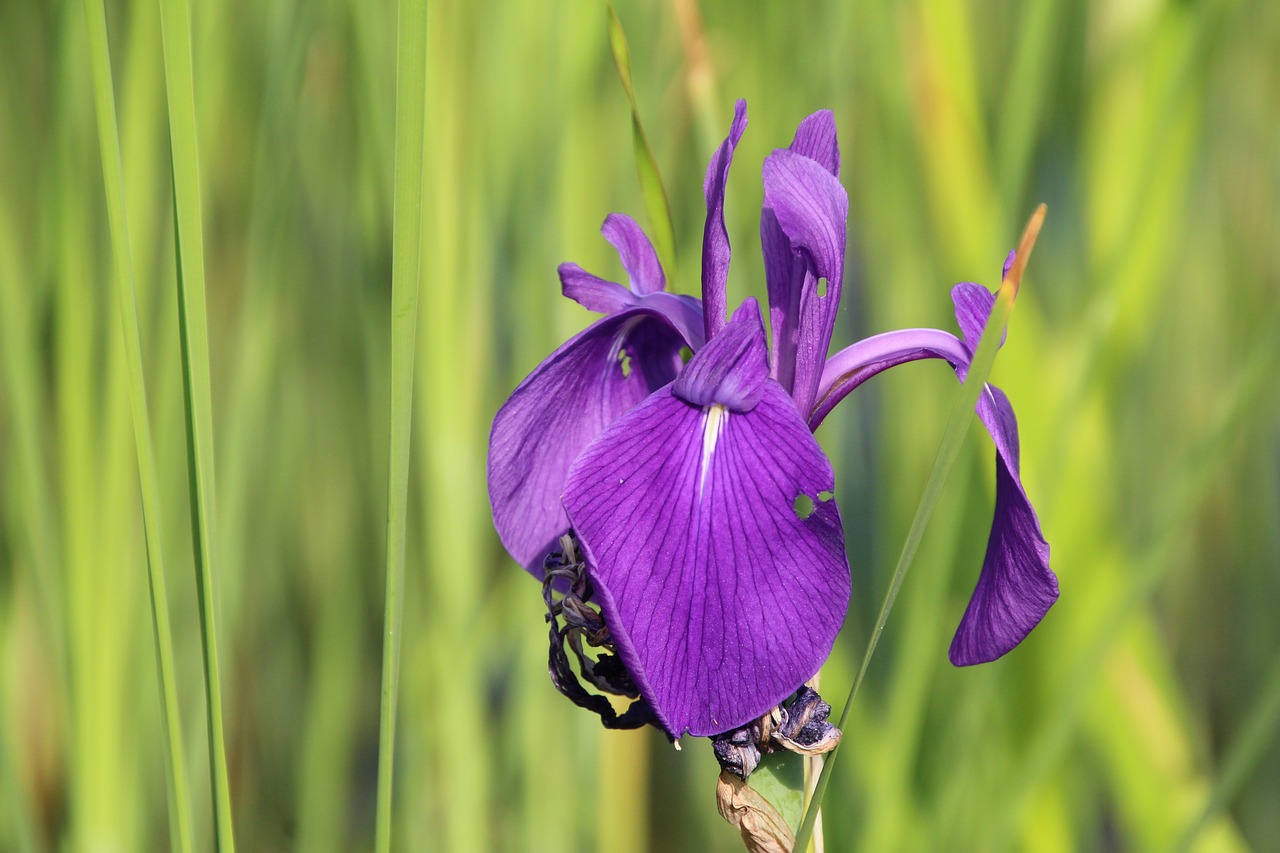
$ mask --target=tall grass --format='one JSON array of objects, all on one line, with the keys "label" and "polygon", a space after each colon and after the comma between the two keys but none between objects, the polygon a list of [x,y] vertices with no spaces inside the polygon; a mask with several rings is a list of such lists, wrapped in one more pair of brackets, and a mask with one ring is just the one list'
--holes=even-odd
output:
[{"label": "tall grass", "polygon": [[[616,277],[622,270],[596,229],[610,210],[642,217],[629,106],[617,82],[604,3],[432,3],[427,27],[418,301],[412,375],[412,449],[391,467],[392,336],[397,229],[397,6],[391,0],[192,4],[187,46],[180,2],[125,4],[104,2],[105,31],[86,28],[85,2],[0,3],[0,551],[0,849],[166,849],[181,818],[166,781],[166,725],[179,724],[194,850],[235,838],[244,850],[370,850],[376,837],[388,494],[405,477],[403,623],[390,846],[407,850],[737,850],[738,835],[715,814],[710,749],[692,740],[677,754],[655,732],[605,733],[548,685],[539,588],[503,554],[490,528],[483,476],[488,423],[507,392],[590,315],[559,296],[554,266],[565,259]],[[762,294],[759,163],[813,109],[836,111],[851,202],[848,286],[836,343],[907,325],[951,326],[948,287],[961,279],[997,285],[1001,260],[1037,201],[1051,208],[993,376],[1019,413],[1023,479],[1050,542],[1063,597],[1024,646],[995,665],[955,671],[944,655],[980,565],[992,503],[991,446],[977,431],[966,437],[854,703],[822,812],[828,850],[1270,849],[1280,844],[1276,666],[1280,533],[1277,255],[1280,11],[1264,1],[1142,4],[933,0],[808,5],[679,2],[614,4],[627,35],[632,84],[670,205],[679,292],[696,293],[705,164],[739,95],[752,110],[727,191],[731,299]],[[834,463],[854,574],[854,604],[822,681],[839,706],[851,685],[956,399],[955,378],[941,365],[890,371],[858,391],[819,431]],[[98,119],[108,66],[117,107],[119,188],[101,154]],[[166,712],[153,621],[168,599],[177,721]],[[125,344],[116,288],[128,256],[136,295],[137,355]],[[155,504],[134,430],[143,393],[153,439]],[[162,551],[167,596],[149,590],[148,554]],[[189,470],[188,403],[201,463]],[[205,516],[188,512],[193,482]]]}]

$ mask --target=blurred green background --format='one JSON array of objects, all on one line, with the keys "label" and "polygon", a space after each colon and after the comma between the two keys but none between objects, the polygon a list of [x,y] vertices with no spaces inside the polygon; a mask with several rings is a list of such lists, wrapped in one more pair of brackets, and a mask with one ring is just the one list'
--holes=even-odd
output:
[{"label": "blurred green background", "polygon": [[[758,232],[761,160],[813,109],[835,110],[851,201],[847,289],[835,345],[894,327],[952,325],[947,288],[960,279],[996,285],[1001,262],[1037,201],[1050,211],[994,374],[1021,418],[1024,482],[1041,516],[1063,597],[1023,647],[991,666],[956,671],[945,652],[980,566],[992,504],[992,446],[972,429],[853,711],[825,812],[828,850],[1280,850],[1280,391],[1280,5],[1264,0],[936,0],[788,3],[621,2],[640,108],[670,195],[679,252],[675,289],[697,292],[704,164],[745,96],[751,118],[729,182],[730,302],[764,291]],[[216,596],[230,783],[242,851],[371,849],[377,754],[386,491],[396,9],[388,0],[194,3],[192,26],[216,446]],[[566,259],[615,278],[622,270],[596,228],[611,210],[643,218],[626,105],[609,50],[602,2],[432,2],[429,9],[426,177],[395,822],[398,850],[737,850],[738,835],[714,813],[715,764],[705,740],[675,752],[657,732],[608,733],[557,695],[547,679],[540,588],[503,553],[490,526],[483,474],[488,424],[507,392],[590,315],[559,296],[555,266]],[[5,0],[0,18],[0,850],[148,850],[169,846],[162,732],[135,451],[82,4]],[[164,68],[156,3],[107,2],[129,228],[160,482],[178,684],[197,850],[212,848],[204,694],[189,523]],[[958,390],[945,365],[896,370],[859,390],[818,433],[834,460],[854,575],[854,604],[824,677],[824,695],[842,704]]]}]

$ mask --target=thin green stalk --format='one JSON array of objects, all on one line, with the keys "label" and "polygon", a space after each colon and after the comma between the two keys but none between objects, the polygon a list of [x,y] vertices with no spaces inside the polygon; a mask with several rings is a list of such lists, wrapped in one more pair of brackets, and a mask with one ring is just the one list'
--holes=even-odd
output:
[{"label": "thin green stalk", "polygon": [[169,122],[180,333],[189,477],[191,521],[206,688],[209,757],[216,848],[220,851],[235,851],[233,821],[224,741],[220,671],[218,661],[214,575],[214,485],[212,403],[204,273],[204,254],[189,7],[186,0],[159,0]]},{"label": "thin green stalk", "polygon": [[161,537],[161,503],[149,418],[135,287],[129,241],[117,118],[104,5],[96,0],[86,0],[84,4],[93,77],[104,182],[113,252],[116,293],[129,381],[146,544],[153,631],[161,691],[161,701],[166,735],[163,741],[166,763],[171,844],[174,850],[192,851],[191,821],[179,704],[176,682]]},{"label": "thin green stalk", "polygon": [[[1015,263],[1004,278],[959,395],[954,406],[932,470],[906,538],[863,658],[857,671],[840,717],[839,728],[844,728],[853,702],[864,678],[888,618],[949,474],[957,458],[981,392],[989,375],[1009,318],[1025,267],[1045,216],[1046,208],[1042,203],[1031,218],[1018,245]],[[839,744],[827,757],[812,798],[807,807],[795,841],[795,850],[806,850],[840,749]]]},{"label": "thin green stalk", "polygon": [[421,255],[421,224],[423,197],[423,150],[425,134],[427,0],[400,0],[398,15],[397,84],[394,171],[390,397],[384,629],[375,848],[380,853],[391,850],[395,731],[402,633],[410,437]]}]

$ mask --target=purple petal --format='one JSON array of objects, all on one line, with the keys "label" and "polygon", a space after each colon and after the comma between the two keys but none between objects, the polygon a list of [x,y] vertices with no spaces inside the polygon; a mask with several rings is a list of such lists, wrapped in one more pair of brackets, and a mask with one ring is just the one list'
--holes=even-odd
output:
[{"label": "purple petal", "polygon": [[1008,273],[1012,266],[1016,258],[1016,249],[1014,250],[1010,250],[1003,264],[1002,271],[1001,280],[1007,277]]},{"label": "purple petal", "polygon": [[682,294],[674,294],[663,292],[655,292],[642,297],[638,304],[664,317],[681,335],[690,349],[696,351],[703,347],[704,341],[704,326],[702,304],[698,298]]},{"label": "purple petal", "polygon": [[[1013,410],[1000,388],[987,384],[975,408],[997,447],[996,507],[981,575],[951,647],[950,658],[958,666],[992,661],[1015,647],[1041,619],[1058,596],[1057,580],[1048,563],[1049,551],[1034,511],[1020,483],[1018,430]],[[949,362],[962,382],[972,350],[958,338],[940,330],[910,329],[870,337],[839,352],[829,360],[810,425],[814,431],[837,403],[862,382],[891,367],[918,359],[939,358]],[[957,298],[957,314],[965,314],[988,291],[974,285],[960,285],[973,300]],[[967,332],[980,334],[985,315],[973,320],[960,319]]]},{"label": "purple petal", "polygon": [[800,123],[789,150],[815,160],[838,179],[840,171],[840,154],[838,145],[834,115],[830,110],[822,110],[807,117]]},{"label": "purple petal", "polygon": [[[965,345],[971,357],[976,350],[986,323],[996,299],[996,294],[977,284],[962,282],[952,288],[951,295],[954,305],[957,322],[962,331]],[[1001,346],[1006,341],[1007,329],[1001,339]]]},{"label": "purple petal", "polygon": [[[771,306],[797,317],[794,335],[794,379],[791,389],[799,410],[807,415],[815,401],[839,304],[843,273],[848,197],[838,180],[817,161],[788,150],[777,150],[764,161],[764,200],[793,253],[803,261],[805,273],[797,307],[794,294],[796,269],[793,263],[788,284],[792,292],[784,297],[780,291],[784,261],[775,236],[765,233],[773,228],[767,216],[762,221],[762,237],[765,243],[767,271],[771,278]],[[790,348],[789,333],[783,332],[783,345]]]},{"label": "purple petal", "polygon": [[988,385],[977,410],[998,449],[996,469],[996,506],[982,572],[950,648],[949,657],[957,667],[994,661],[1018,645],[1041,620],[1059,595],[1057,579],[1049,566],[1049,548],[1043,537],[1037,517],[1020,483],[1017,423],[1010,403],[998,388]]},{"label": "purple petal", "polygon": [[606,218],[601,230],[603,235],[617,250],[624,268],[629,276],[631,289],[635,294],[643,295],[663,291],[665,286],[665,276],[658,257],[650,241],[637,223],[627,215],[615,213]]},{"label": "purple petal", "polygon": [[702,289],[706,336],[708,340],[724,327],[727,308],[726,291],[727,277],[731,251],[724,219],[724,201],[727,178],[735,149],[747,125],[746,102],[740,98],[735,105],[735,113],[729,135],[713,155],[707,169],[704,186],[707,213],[704,226],[702,268]]},{"label": "purple petal", "polygon": [[755,299],[747,298],[722,331],[689,361],[673,384],[673,393],[682,400],[696,406],[722,405],[735,412],[749,412],[759,401],[768,378],[766,347],[760,309]]},{"label": "purple petal", "polygon": [[827,360],[821,378],[809,424],[811,429],[816,431],[830,411],[854,389],[867,380],[892,367],[912,361],[935,358],[944,360],[961,369],[967,367],[971,353],[959,339],[947,332],[934,329],[908,329],[885,333],[864,339],[840,351]]},{"label": "purple petal", "polygon": [[608,314],[634,307],[639,298],[632,292],[619,284],[606,280],[587,272],[575,263],[567,262],[561,264],[558,269],[563,295],[577,302],[589,310]]},{"label": "purple petal", "polygon": [[829,495],[835,484],[831,466],[781,386],[768,381],[757,405],[749,412],[691,406],[663,388],[608,429],[575,461],[566,486],[565,505],[582,546],[606,622],[631,675],[669,734],[713,735],[746,723],[778,704],[818,670],[830,651],[849,604],[850,580],[838,508]]},{"label": "purple petal", "polygon": [[491,432],[488,460],[488,485],[495,526],[504,545],[516,561],[539,577],[544,556],[569,527],[560,499],[571,463],[584,448],[612,422],[673,379],[681,366],[679,351],[685,342],[660,316],[640,307],[600,319],[550,355],[520,384],[496,414]]}]

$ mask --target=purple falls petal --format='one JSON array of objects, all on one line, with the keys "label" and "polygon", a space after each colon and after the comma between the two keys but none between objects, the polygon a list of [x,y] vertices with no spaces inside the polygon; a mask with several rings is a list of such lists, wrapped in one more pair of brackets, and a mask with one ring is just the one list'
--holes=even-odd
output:
[{"label": "purple falls petal", "polygon": [[748,297],[722,331],[689,361],[673,384],[673,393],[679,398],[695,406],[722,405],[735,412],[747,412],[759,402],[768,378],[768,369],[762,317],[757,301]]},{"label": "purple falls petal", "polygon": [[[765,202],[795,255],[804,263],[806,272],[796,312],[794,375],[791,391],[799,410],[807,416],[815,401],[829,346],[840,298],[845,254],[848,196],[839,181],[817,161],[788,150],[778,150],[766,158],[763,169]],[[775,277],[782,268],[776,247],[766,247],[767,271],[772,267]]]},{"label": "purple falls petal", "polygon": [[[958,666],[992,661],[1012,649],[1037,625],[1058,596],[1057,578],[1049,567],[1049,552],[1036,515],[1020,483],[1018,430],[1013,410],[1000,388],[987,384],[975,408],[997,447],[995,511],[981,575],[950,650],[951,661]],[[949,362],[962,382],[968,367],[972,349],[956,337],[940,330],[910,329],[870,337],[839,352],[829,360],[810,425],[814,431],[837,403],[862,382],[891,367],[918,359],[939,358]],[[967,334],[980,334],[986,315],[973,320],[960,319]],[[980,294],[991,295],[976,285],[961,285],[976,303]],[[961,299],[957,299],[957,314],[967,314]]]},{"label": "purple falls petal", "polygon": [[494,524],[505,547],[516,561],[539,577],[544,556],[569,527],[560,499],[571,463],[583,449],[612,422],[673,379],[681,366],[680,349],[686,342],[660,316],[638,307],[600,319],[550,355],[520,384],[496,414],[490,436],[487,475]]},{"label": "purple falls petal", "polygon": [[575,461],[566,486],[565,505],[584,552],[604,616],[626,666],[669,734],[713,735],[746,723],[778,704],[818,670],[830,651],[849,604],[850,579],[830,464],[780,384],[768,382],[757,405],[748,412],[691,406],[663,388],[608,429]]},{"label": "purple falls petal", "polygon": [[731,251],[724,218],[724,200],[728,173],[736,147],[747,125],[746,102],[740,98],[735,105],[735,113],[729,135],[711,157],[704,182],[704,193],[707,211],[704,227],[702,265],[702,295],[704,304],[705,332],[708,340],[723,328],[727,312],[726,287]]},{"label": "purple falls petal", "polygon": [[950,648],[949,657],[954,665],[963,666],[993,661],[1017,646],[1042,619],[1059,595],[1057,578],[1049,566],[1049,547],[1044,539],[1036,515],[1019,480],[1019,454],[1017,424],[1011,405],[1000,389],[987,385],[977,411],[997,446],[995,511],[982,571]]},{"label": "purple falls petal", "polygon": [[606,280],[587,272],[575,263],[567,262],[561,264],[558,269],[563,295],[577,302],[589,310],[606,314],[624,310],[634,306],[639,298],[631,291],[619,284]]},{"label": "purple falls petal", "polygon": [[627,215],[615,213],[606,218],[601,230],[606,239],[617,249],[623,266],[629,276],[631,289],[635,294],[643,295],[663,291],[665,287],[665,276],[658,257],[651,243],[639,225]]}]

